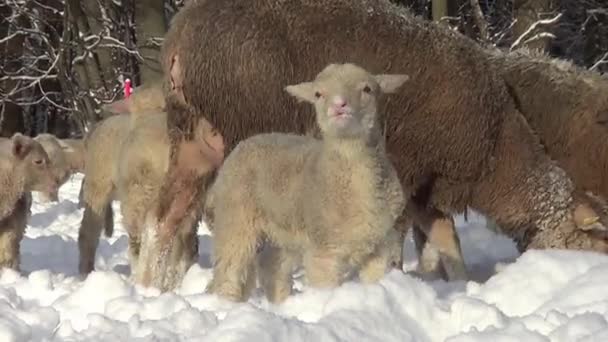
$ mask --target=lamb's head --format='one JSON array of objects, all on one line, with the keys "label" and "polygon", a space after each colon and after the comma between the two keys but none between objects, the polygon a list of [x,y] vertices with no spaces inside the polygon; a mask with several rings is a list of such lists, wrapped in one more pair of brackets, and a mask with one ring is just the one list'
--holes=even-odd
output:
[{"label": "lamb's head", "polygon": [[[69,163],[67,154],[71,153],[75,153],[72,147],[62,141],[51,134],[43,133],[35,137],[34,140],[41,144],[48,156],[50,171],[54,176],[59,186],[63,185],[68,180],[72,173],[72,169],[70,163]],[[58,188],[53,191],[49,190],[50,192],[46,191],[42,191],[41,199],[44,201],[58,201]]]},{"label": "lamb's head", "polygon": [[25,191],[35,191],[47,193],[51,193],[56,192],[59,187],[58,181],[51,168],[48,155],[40,143],[29,137],[16,132],[11,139],[11,151],[15,168],[19,172],[25,177]]},{"label": "lamb's head", "polygon": [[386,93],[393,93],[410,77],[403,74],[385,74],[373,75],[364,69],[356,65],[349,63],[345,64],[329,64],[319,73],[313,81],[286,86],[285,90],[297,99],[314,104],[316,111],[317,122],[324,136],[345,137],[359,137],[368,133],[377,124],[378,97]]},{"label": "lamb's head", "polygon": [[179,166],[181,164],[185,171],[193,173],[198,177],[210,175],[215,170],[220,167],[223,162],[225,148],[222,135],[205,119],[201,118],[195,130],[194,140],[182,143],[177,157]]}]

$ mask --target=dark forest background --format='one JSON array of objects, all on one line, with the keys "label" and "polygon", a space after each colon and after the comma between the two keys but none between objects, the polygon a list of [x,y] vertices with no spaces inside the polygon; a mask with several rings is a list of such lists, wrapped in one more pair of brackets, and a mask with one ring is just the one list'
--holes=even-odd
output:
[{"label": "dark forest background", "polygon": [[[122,97],[123,79],[130,78],[134,87],[160,76],[160,68],[157,59],[162,38],[172,16],[187,0],[0,0],[0,135],[7,137],[18,131],[31,136],[46,132],[55,134],[60,138],[79,137],[94,123],[103,118],[101,105]],[[437,21],[485,44],[511,49],[525,47],[544,50],[550,55],[567,59],[587,68],[608,73],[608,0],[392,0],[400,5],[408,7],[415,13],[429,20]]]}]

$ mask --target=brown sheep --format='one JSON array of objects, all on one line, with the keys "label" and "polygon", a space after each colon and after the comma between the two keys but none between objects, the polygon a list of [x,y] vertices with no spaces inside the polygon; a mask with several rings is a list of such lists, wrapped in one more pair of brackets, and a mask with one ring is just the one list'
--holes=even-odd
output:
[{"label": "brown sheep", "polygon": [[[85,208],[79,234],[79,245],[80,255],[79,272],[84,275],[90,273],[94,268],[94,258],[101,231],[105,227],[106,236],[112,236],[113,219],[111,201],[119,199],[126,228],[129,233],[129,253],[133,275],[137,282],[142,283],[142,277],[153,277],[147,268],[151,266],[145,257],[142,262],[138,261],[142,231],[149,208],[153,208],[162,182],[155,180],[164,176],[170,145],[167,140],[166,113],[154,112],[154,107],[147,108],[143,106],[128,108],[130,115],[111,116],[99,123],[86,139],[85,177],[82,191]],[[208,153],[204,143],[201,153],[200,143],[192,144],[196,149],[185,156],[191,163],[197,174],[206,174],[212,164],[215,169],[223,158],[221,135],[204,139],[220,154]],[[210,134],[211,128],[207,121],[202,121],[199,137],[203,134]],[[192,226],[197,217],[191,216],[186,234],[181,234],[186,238],[191,238]],[[158,287],[165,290],[178,280],[180,275],[176,275],[171,278],[172,284],[158,283]],[[153,246],[147,245],[143,252],[148,255]],[[190,245],[181,248],[177,253],[187,252]],[[146,91],[140,91],[138,96],[147,97]],[[194,254],[186,255],[190,260],[198,251],[194,250]],[[189,267],[191,263],[186,262],[183,267]],[[145,120],[136,119],[145,115]],[[134,94],[129,99],[136,98]],[[193,156],[202,156],[197,159]]]},{"label": "brown sheep", "polygon": [[0,267],[8,267],[18,271],[20,267],[20,245],[30,213],[31,199],[31,191],[51,193],[57,190],[59,185],[49,165],[49,158],[42,146],[31,138],[16,132],[10,139],[0,137],[0,184],[2,192],[0,199]]},{"label": "brown sheep", "polygon": [[324,139],[277,133],[260,134],[240,142],[220,169],[208,196],[213,213],[214,255],[214,277],[208,288],[211,292],[239,302],[248,298],[249,270],[255,266],[256,246],[264,237],[272,246],[273,252],[260,267],[266,294],[272,302],[282,302],[290,293],[293,261],[302,258],[308,281],[313,287],[334,287],[340,285],[351,269],[359,272],[364,282],[376,282],[385,272],[390,262],[390,243],[397,243],[395,222],[405,208],[404,194],[395,170],[385,153],[383,130],[377,110],[377,97],[384,93],[392,93],[408,79],[407,75],[371,75],[365,70],[353,64],[329,64],[312,81],[288,86],[284,89],[299,100],[313,104],[317,113],[315,117]]},{"label": "brown sheep", "polygon": [[[608,78],[597,73],[577,66],[567,61],[549,57],[543,53],[533,50],[522,49],[510,52],[492,48],[489,52],[491,60],[497,65],[502,76],[506,81],[520,110],[533,130],[537,133],[548,154],[569,174],[579,192],[586,194],[594,209],[605,217],[608,212],[605,204],[608,197],[608,138],[608,131],[603,124],[608,115]],[[496,223],[489,219],[489,229],[497,230]],[[424,244],[425,237],[421,234],[417,238],[419,244]]]},{"label": "brown sheep", "polygon": [[[266,0],[191,1],[173,19],[162,49],[162,62],[168,90],[194,107],[196,116],[182,116],[170,112],[168,121],[174,153],[190,138],[192,128],[203,114],[225,137],[227,154],[240,141],[252,135],[272,131],[304,134],[314,131],[314,117],[308,108],[296,105],[283,95],[281,84],[291,84],[295,79],[312,78],[315,72],[330,62],[349,61],[372,71],[388,73],[396,71],[408,73],[414,81],[381,105],[381,112],[386,113],[385,123],[388,153],[404,186],[414,191],[408,215],[423,217],[422,222],[449,221],[448,214],[464,211],[467,205],[496,220],[518,243],[519,249],[559,247],[606,250],[606,242],[583,230],[584,225],[573,220],[573,210],[588,207],[584,198],[575,193],[569,177],[543,153],[539,142],[517,109],[503,80],[483,49],[471,40],[453,31],[416,17],[386,0],[297,0],[286,2]],[[180,166],[174,159],[164,184],[167,189],[177,182]],[[462,256],[459,251],[447,256],[461,270],[454,277],[465,278]],[[459,250],[455,234],[445,234],[446,238]],[[174,199],[167,195],[165,207],[170,207]],[[430,223],[422,229],[429,232]]]},{"label": "brown sheep", "polygon": [[502,75],[508,84],[520,110],[534,130],[539,136],[549,155],[559,163],[571,176],[577,188],[584,192],[590,192],[608,199],[608,131],[602,123],[608,116],[608,78],[597,73],[576,66],[568,62],[525,50],[506,53],[496,53],[493,60],[500,66]]},{"label": "brown sheep", "polygon": [[[47,133],[37,135],[34,139],[42,145],[49,157],[51,169],[58,180],[60,188],[66,182],[73,173],[84,171],[84,146],[82,140],[76,139],[59,139],[55,136]],[[47,194],[41,192],[43,201],[58,201],[58,192]]]}]

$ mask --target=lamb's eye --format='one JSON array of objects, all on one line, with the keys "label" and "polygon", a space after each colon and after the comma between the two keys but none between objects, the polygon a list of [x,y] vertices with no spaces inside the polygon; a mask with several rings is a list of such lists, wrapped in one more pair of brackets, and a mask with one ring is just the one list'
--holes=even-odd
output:
[{"label": "lamb's eye", "polygon": [[371,91],[371,88],[370,87],[366,85],[363,89],[363,92],[368,93],[372,92]]},{"label": "lamb's eye", "polygon": [[42,159],[38,159],[33,162],[37,165],[42,165],[44,161]]},{"label": "lamb's eye", "polygon": [[316,91],[315,94],[314,94],[317,99],[321,97],[321,93],[318,91]]}]

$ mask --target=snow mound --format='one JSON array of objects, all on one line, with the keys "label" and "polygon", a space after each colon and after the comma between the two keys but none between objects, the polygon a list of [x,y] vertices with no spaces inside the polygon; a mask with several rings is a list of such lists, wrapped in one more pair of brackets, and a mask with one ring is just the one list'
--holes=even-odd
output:
[{"label": "snow mound", "polygon": [[[466,223],[461,216],[456,218],[467,264],[477,282],[425,282],[409,274],[392,271],[376,284],[365,285],[351,281],[335,289],[323,290],[308,288],[297,280],[293,295],[280,305],[271,304],[257,292],[247,303],[233,303],[203,292],[212,277],[210,261],[214,241],[203,223],[199,228],[200,252],[199,263],[192,266],[181,285],[175,291],[161,294],[156,289],[137,286],[130,281],[127,251],[127,236],[122,226],[118,203],[114,203],[116,211],[114,237],[101,239],[95,262],[96,271],[83,280],[77,275],[78,255],[77,238],[82,212],[76,205],[82,175],[77,175],[60,189],[60,203],[41,204],[35,194],[32,215],[22,246],[22,274],[7,269],[0,271],[0,341],[337,341],[447,341],[451,342],[488,341],[504,342],[519,341],[608,341],[608,293],[601,290],[608,279],[608,256],[587,252],[552,250],[545,251],[531,250],[519,256],[511,240],[487,230],[484,218],[473,213]],[[406,241],[406,270],[416,267],[412,241]],[[499,262],[507,266],[496,267]]]}]

